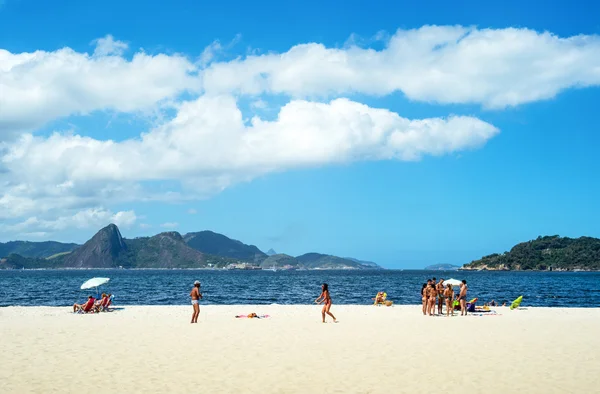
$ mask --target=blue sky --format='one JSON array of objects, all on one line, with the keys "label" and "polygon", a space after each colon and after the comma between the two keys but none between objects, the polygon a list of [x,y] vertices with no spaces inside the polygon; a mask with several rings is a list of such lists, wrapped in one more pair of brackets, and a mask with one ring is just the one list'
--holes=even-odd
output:
[{"label": "blue sky", "polygon": [[496,6],[479,1],[417,3],[382,1],[367,6],[365,2],[298,2],[228,3],[105,1],[100,4],[7,0],[0,7],[0,88],[5,87],[0,102],[0,220],[0,239],[85,241],[102,225],[115,220],[126,238],[174,229],[182,233],[210,229],[259,247],[295,255],[314,251],[375,261],[389,268],[418,268],[435,263],[461,264],[541,235],[600,236],[599,170],[600,123],[596,117],[600,79],[600,6],[593,2],[555,2],[543,7],[511,1]]}]

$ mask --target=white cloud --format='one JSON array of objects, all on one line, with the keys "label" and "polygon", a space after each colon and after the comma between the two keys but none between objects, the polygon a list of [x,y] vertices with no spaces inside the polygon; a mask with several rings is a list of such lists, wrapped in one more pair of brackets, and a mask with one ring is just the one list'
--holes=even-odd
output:
[{"label": "white cloud", "polygon": [[[4,223],[0,225],[0,233],[7,233],[21,235],[43,237],[51,233],[73,228],[80,229],[95,229],[113,222],[118,226],[126,228],[131,227],[137,219],[134,211],[122,211],[115,213],[103,208],[89,208],[77,212],[71,215],[55,217],[48,219],[36,216],[30,217],[26,220],[10,224]],[[46,212],[45,216],[53,216]]]},{"label": "white cloud", "polygon": [[[6,152],[0,162],[6,171],[0,177],[8,179],[0,197],[0,217],[19,217],[58,208],[73,209],[107,203],[120,203],[144,199],[185,199],[218,192],[235,182],[246,181],[263,174],[290,169],[367,160],[418,160],[426,155],[436,156],[479,147],[498,132],[495,127],[476,118],[463,116],[410,120],[386,109],[377,109],[345,99],[336,99],[327,104],[297,100],[284,105],[275,121],[265,121],[256,116],[246,125],[234,98],[230,96],[204,97],[182,104],[176,117],[136,139],[121,142],[103,141],[71,134],[55,134],[47,138],[25,135],[14,143],[4,144]],[[170,190],[159,196],[142,185],[146,181],[176,181],[181,190]]]},{"label": "white cloud", "polygon": [[118,226],[127,228],[132,226],[136,222],[137,218],[135,213],[132,209],[128,211],[122,211],[118,212],[112,216],[112,222]]},{"label": "white cloud", "polygon": [[216,40],[204,48],[199,58],[199,62],[201,66],[205,66],[214,61],[215,61],[218,56],[221,55],[234,46],[240,41],[242,35],[238,34],[229,42],[223,45],[220,40]]},{"label": "white cloud", "polygon": [[105,56],[115,55],[116,56],[122,56],[124,52],[128,49],[128,45],[121,41],[115,40],[112,35],[107,35],[106,37],[98,39],[93,41],[92,44],[95,44],[94,56],[98,57]]},{"label": "white cloud", "polygon": [[197,210],[192,208],[188,209],[187,213],[191,215],[193,215],[197,214]]},{"label": "white cloud", "polygon": [[403,92],[409,99],[445,103],[479,103],[490,108],[501,108],[554,97],[560,90],[600,84],[600,37],[582,35],[564,38],[547,33],[540,33],[527,29],[481,29],[456,26],[426,26],[413,30],[398,30],[387,42],[385,49],[378,51],[353,45],[354,37],[347,48],[326,48],[323,44],[311,43],[298,45],[281,54],[273,53],[220,63],[213,63],[204,73],[204,88],[211,93],[234,92],[253,95],[265,93],[290,95],[296,97],[319,97],[355,93],[386,95],[396,91]]},{"label": "white cloud", "polygon": [[164,228],[171,229],[177,228],[179,224],[176,222],[165,222],[167,223],[162,223],[160,226]]},{"label": "white cloud", "polygon": [[[109,36],[96,40],[94,54],[81,53],[65,48],[50,52],[12,53],[0,49],[0,219],[4,222],[0,230],[10,228],[26,233],[48,233],[69,227],[105,225],[106,220],[131,226],[139,219],[133,211],[113,212],[101,207],[146,200],[179,201],[216,193],[237,182],[246,181],[271,172],[357,161],[388,160],[418,160],[423,157],[450,154],[480,147],[499,131],[493,126],[472,116],[451,116],[443,118],[408,119],[386,109],[373,108],[340,96],[358,93],[378,96],[400,91],[413,100],[447,103],[476,103],[493,109],[550,98],[565,88],[600,85],[600,38],[596,36],[559,37],[524,29],[480,29],[457,26],[428,26],[413,30],[400,30],[389,37],[382,31],[373,39],[385,42],[384,50],[359,47],[360,38],[352,37],[343,48],[329,48],[317,43],[300,44],[283,53],[267,53],[219,63],[215,60],[239,40],[238,36],[230,44],[213,43],[199,57],[162,54],[150,55],[140,50],[125,58],[128,45]],[[126,113],[155,110],[167,105],[177,113],[138,137],[116,142],[59,131],[46,138],[33,133],[38,127],[57,118],[103,110]],[[237,104],[238,94],[254,114],[280,110],[275,119],[244,118]],[[169,187],[150,188],[147,183],[168,182]],[[293,98],[281,108],[277,104],[287,97]]]},{"label": "white cloud", "polygon": [[179,55],[149,55],[140,50],[129,60],[121,56],[127,45],[108,36],[97,41],[95,54],[78,53],[67,47],[52,52],[38,51],[31,53],[12,53],[0,48],[0,140],[18,132],[33,130],[52,120],[74,114],[88,114],[97,110],[110,110],[120,112],[132,112],[152,109],[159,102],[175,98],[185,91],[199,91],[200,79],[196,73],[197,69],[187,58]]},{"label": "white cloud", "polygon": [[139,226],[141,229],[148,229],[152,227],[152,225],[145,223],[140,223]]},{"label": "white cloud", "polygon": [[139,50],[129,59],[122,56],[128,45],[108,35],[95,41],[96,47],[92,55],[64,48],[50,52],[12,53],[0,48],[0,140],[24,131],[32,131],[51,120],[75,114],[88,114],[94,111],[105,110],[128,113],[155,109],[157,105],[173,104],[182,93],[201,94],[203,89],[210,94],[283,94],[297,98],[334,97],[347,94],[360,93],[379,96],[401,91],[412,100],[445,103],[478,103],[490,108],[500,108],[551,98],[564,89],[600,84],[600,37],[596,35],[581,35],[564,38],[527,29],[482,29],[458,26],[426,26],[413,30],[399,30],[388,38],[380,31],[375,38],[386,43],[384,50],[358,47],[353,35],[349,45],[342,48],[328,48],[318,42],[297,45],[284,52],[249,56],[215,64],[216,55],[231,47],[239,40],[239,35],[226,45],[216,41],[207,47],[196,63],[179,54],[161,54],[151,55]]}]

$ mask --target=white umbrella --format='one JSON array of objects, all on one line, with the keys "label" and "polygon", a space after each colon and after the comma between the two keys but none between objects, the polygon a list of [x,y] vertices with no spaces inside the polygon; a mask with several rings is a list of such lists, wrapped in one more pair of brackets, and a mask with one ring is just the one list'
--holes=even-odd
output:
[{"label": "white umbrella", "polygon": [[80,288],[83,289],[87,289],[94,288],[106,283],[110,280],[109,278],[95,277],[94,277],[83,283]]},{"label": "white umbrella", "polygon": [[453,286],[453,287],[458,286],[462,283],[461,281],[451,278],[452,279],[444,280],[443,285],[446,286],[449,284]]}]

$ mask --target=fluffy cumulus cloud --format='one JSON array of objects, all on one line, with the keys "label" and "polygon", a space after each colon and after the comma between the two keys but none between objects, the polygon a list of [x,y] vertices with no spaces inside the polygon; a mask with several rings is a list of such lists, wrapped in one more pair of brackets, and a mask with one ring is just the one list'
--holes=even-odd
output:
[{"label": "fluffy cumulus cloud", "polygon": [[210,92],[238,92],[242,94],[276,93],[299,97],[331,96],[356,92],[375,95],[385,95],[396,91],[403,92],[409,99],[442,103],[477,103],[489,108],[501,108],[554,97],[560,91],[568,88],[600,84],[600,37],[582,35],[562,38],[547,32],[541,33],[526,29],[481,29],[457,26],[427,26],[414,30],[399,30],[385,42],[385,49],[378,51],[352,44],[345,48],[328,48],[318,42],[296,45],[286,52],[252,56],[225,63],[214,63],[204,71],[204,88]]},{"label": "fluffy cumulus cloud", "polygon": [[[413,30],[399,30],[393,35],[383,38],[386,47],[380,51],[351,44],[343,48],[328,48],[318,43],[299,44],[282,53],[272,53],[243,57],[227,62],[215,62],[220,52],[236,43],[240,37],[223,46],[218,40],[199,53],[186,56],[175,54],[148,54],[139,49],[129,58],[124,56],[130,46],[109,35],[94,42],[95,46],[93,53],[81,53],[65,47],[51,52],[13,53],[0,48],[0,139],[13,132],[30,131],[51,120],[75,114],[87,114],[101,109],[127,113],[147,110],[178,99],[184,93],[200,94],[204,91],[211,94],[282,94],[297,98],[329,98],[351,93],[383,95],[398,91],[415,100],[443,103],[476,103],[488,108],[501,108],[553,97],[563,89],[600,84],[600,37],[595,35],[560,37],[547,32],[542,33],[526,29],[482,29],[458,26],[427,26]],[[264,102],[256,101],[258,106],[265,106]]]},{"label": "fluffy cumulus cloud", "polygon": [[[110,36],[95,40],[92,53],[77,52],[70,48],[16,54],[0,49],[0,217],[3,222],[0,232],[16,232],[40,237],[67,228],[102,225],[110,221],[131,227],[138,219],[133,211],[111,212],[111,204],[131,204],[139,200],[183,201],[209,195],[233,184],[273,172],[357,161],[392,160],[412,161],[481,147],[499,131],[492,125],[472,116],[411,119],[384,108],[373,108],[346,97],[355,93],[379,96],[401,91],[412,100],[442,103],[476,103],[492,110],[553,97],[564,89],[600,84],[600,39],[596,36],[559,37],[524,29],[480,29],[455,26],[428,26],[414,30],[400,30],[391,36],[379,35],[386,45],[382,51],[356,45],[357,38],[342,48],[329,48],[317,43],[298,44],[285,52],[246,56],[229,61],[217,61],[223,52],[230,50],[239,37],[229,44],[214,43],[195,54],[148,54]],[[174,110],[172,114],[138,137],[117,141],[59,132],[44,138],[35,131],[54,119],[103,111],[132,114],[166,108]],[[242,99],[248,103],[249,118],[240,110]],[[147,222],[135,227],[148,228]],[[170,186],[155,187],[158,182]],[[264,118],[265,111],[274,117]]]},{"label": "fluffy cumulus cloud", "polygon": [[230,96],[202,97],[183,104],[175,118],[138,138],[121,142],[105,141],[74,135],[55,134],[46,139],[28,134],[7,147],[1,162],[8,174],[18,174],[19,182],[6,188],[4,200],[0,200],[0,215],[21,214],[39,209],[39,201],[48,201],[48,207],[59,203],[69,208],[85,199],[92,203],[122,195],[150,196],[151,192],[144,189],[142,181],[174,180],[180,182],[186,192],[200,194],[219,190],[233,183],[274,171],[364,160],[417,160],[426,155],[441,155],[481,146],[498,132],[495,127],[476,118],[463,116],[411,120],[385,109],[377,109],[346,99],[336,99],[328,103],[318,103],[299,100],[290,102],[281,109],[277,118],[271,121],[255,117],[247,125],[234,98]]},{"label": "fluffy cumulus cloud", "polygon": [[75,114],[85,115],[98,110],[109,110],[127,113],[152,109],[159,103],[170,100],[187,91],[195,91],[201,87],[196,66],[184,56],[163,54],[149,55],[142,51],[135,53],[130,60],[122,56],[128,45],[108,36],[95,42],[96,46],[94,54],[79,53],[69,48],[63,48],[52,52],[40,51],[16,54],[0,49],[0,120],[0,140],[17,132],[30,131],[52,120]]},{"label": "fluffy cumulus cloud", "polygon": [[22,221],[18,221],[10,224],[4,223],[0,225],[0,233],[8,233],[18,235],[23,235],[37,237],[42,237],[48,234],[72,228],[81,229],[96,229],[109,223],[114,223],[119,226],[127,228],[132,226],[136,222],[137,218],[134,211],[122,211],[115,213],[103,208],[96,207],[96,208],[83,209],[68,216],[60,216],[56,217],[51,214],[44,214],[52,218],[47,219],[36,216],[32,216]]}]

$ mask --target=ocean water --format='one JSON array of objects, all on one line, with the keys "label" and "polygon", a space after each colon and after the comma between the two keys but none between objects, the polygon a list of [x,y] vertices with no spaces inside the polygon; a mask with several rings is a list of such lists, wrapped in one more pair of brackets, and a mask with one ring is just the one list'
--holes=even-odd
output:
[{"label": "ocean water", "polygon": [[469,286],[469,298],[478,297],[481,303],[494,299],[498,302],[510,302],[520,295],[524,295],[523,306],[567,307],[600,307],[600,272],[455,272],[406,270],[328,271],[229,271],[207,270],[55,270],[37,271],[0,270],[0,306],[66,306],[83,301],[90,294],[95,294],[95,290],[80,290],[81,284],[92,277],[109,277],[110,281],[99,290],[114,293],[116,305],[174,305],[189,304],[189,293],[195,279],[202,282],[203,304],[310,304],[320,294],[320,285],[325,282],[329,284],[332,299],[335,304],[369,304],[377,291],[386,291],[389,298],[398,304],[420,304],[420,290],[424,282],[431,277],[443,278],[466,279]]}]

